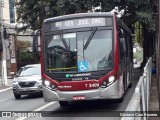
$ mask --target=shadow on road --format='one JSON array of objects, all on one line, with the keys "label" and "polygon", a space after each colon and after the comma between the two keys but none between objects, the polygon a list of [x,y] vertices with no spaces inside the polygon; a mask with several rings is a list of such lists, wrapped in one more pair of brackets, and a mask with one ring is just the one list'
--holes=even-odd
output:
[{"label": "shadow on road", "polygon": [[44,96],[41,94],[32,94],[28,95],[22,95],[20,99],[18,100],[31,99],[42,98]]}]

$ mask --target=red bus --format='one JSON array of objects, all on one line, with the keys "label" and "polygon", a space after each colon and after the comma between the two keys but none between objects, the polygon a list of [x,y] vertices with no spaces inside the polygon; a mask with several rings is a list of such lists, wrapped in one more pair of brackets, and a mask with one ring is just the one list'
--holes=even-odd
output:
[{"label": "red bus", "polygon": [[70,101],[83,100],[111,99],[115,99],[122,102],[124,94],[128,87],[131,87],[133,66],[133,48],[132,43],[131,30],[113,14],[109,12],[103,12],[99,13],[83,13],[67,15],[50,18],[44,20],[43,25],[41,32],[41,64],[43,84],[43,90],[44,100],[48,102],[53,101],[59,101],[60,106],[66,106]]}]

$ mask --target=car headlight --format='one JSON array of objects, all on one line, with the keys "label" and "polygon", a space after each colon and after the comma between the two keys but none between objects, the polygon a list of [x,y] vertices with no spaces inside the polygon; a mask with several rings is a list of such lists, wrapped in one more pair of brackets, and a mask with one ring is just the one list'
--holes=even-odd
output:
[{"label": "car headlight", "polygon": [[36,86],[40,87],[41,89],[42,87],[42,79],[39,79],[37,82]]},{"label": "car headlight", "polygon": [[13,80],[13,84],[16,85],[19,83],[17,81],[15,77]]},{"label": "car headlight", "polygon": [[42,84],[42,79],[40,79],[36,82],[39,84]]}]

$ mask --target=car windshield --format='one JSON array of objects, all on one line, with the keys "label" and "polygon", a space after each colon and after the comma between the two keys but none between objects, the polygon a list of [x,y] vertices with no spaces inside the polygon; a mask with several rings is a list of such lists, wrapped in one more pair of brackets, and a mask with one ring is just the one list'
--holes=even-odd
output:
[{"label": "car windshield", "polygon": [[30,66],[24,67],[20,70],[18,74],[20,75],[18,76],[26,76],[37,75],[41,75],[41,69],[40,65],[35,65],[37,66]]},{"label": "car windshield", "polygon": [[[113,68],[113,45],[112,30],[108,29],[96,30],[89,29],[91,30],[81,32],[67,33],[63,33],[61,36],[57,34],[49,35],[45,36],[45,45],[46,49],[45,54],[46,71],[49,72],[82,72],[93,71],[111,69]],[[64,40],[65,42],[68,45],[64,45]]]}]

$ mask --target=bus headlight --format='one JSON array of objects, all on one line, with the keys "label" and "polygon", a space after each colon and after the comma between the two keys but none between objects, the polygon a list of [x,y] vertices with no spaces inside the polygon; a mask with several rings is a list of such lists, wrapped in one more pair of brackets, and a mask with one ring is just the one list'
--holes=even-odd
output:
[{"label": "bus headlight", "polygon": [[110,76],[108,80],[110,84],[111,83],[114,82],[115,78],[115,76]]},{"label": "bus headlight", "polygon": [[57,89],[56,85],[53,84],[47,80],[45,80],[44,83],[44,85],[48,88],[52,90],[56,90]]},{"label": "bus headlight", "polygon": [[105,88],[109,86],[115,82],[116,81],[116,77],[114,76],[110,76],[107,80],[103,81],[102,85],[100,86],[103,88]]},{"label": "bus headlight", "polygon": [[46,80],[45,81],[44,83],[46,87],[49,87],[50,86],[50,82]]}]

